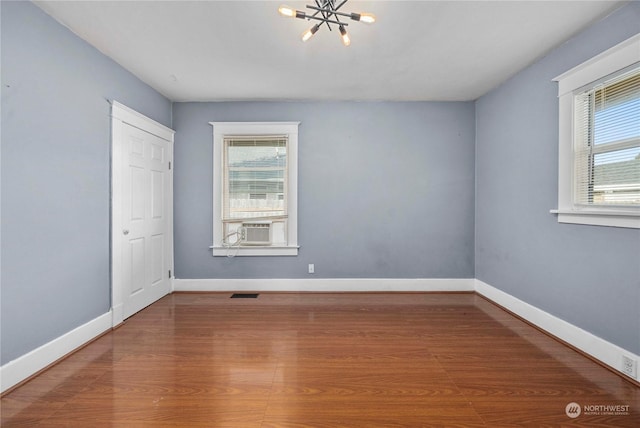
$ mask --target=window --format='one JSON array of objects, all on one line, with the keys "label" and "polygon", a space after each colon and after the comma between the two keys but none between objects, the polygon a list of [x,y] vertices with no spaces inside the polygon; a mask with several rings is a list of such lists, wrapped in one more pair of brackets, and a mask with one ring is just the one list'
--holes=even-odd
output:
[{"label": "window", "polygon": [[575,168],[575,204],[590,206],[640,206],[640,65],[631,70],[595,86],[590,85],[586,91],[580,91],[575,97],[575,152],[574,156]]},{"label": "window", "polygon": [[558,209],[551,212],[558,213],[558,222],[640,228],[640,35],[637,35],[556,78],[559,83],[559,105],[560,109],[559,138],[559,186]]},{"label": "window", "polygon": [[213,229],[214,233],[213,256],[246,256],[297,255],[298,250],[297,237],[297,135],[299,122],[212,122],[214,142],[214,208]]}]

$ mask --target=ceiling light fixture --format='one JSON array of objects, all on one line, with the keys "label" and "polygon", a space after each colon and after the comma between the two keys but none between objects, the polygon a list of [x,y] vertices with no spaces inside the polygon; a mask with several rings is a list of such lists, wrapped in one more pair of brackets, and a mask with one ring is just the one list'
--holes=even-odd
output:
[{"label": "ceiling light fixture", "polygon": [[286,17],[321,21],[303,33],[302,37],[302,41],[308,41],[324,23],[331,32],[332,30],[330,23],[338,26],[342,41],[345,46],[349,46],[351,42],[349,35],[345,27],[350,24],[340,21],[340,17],[346,17],[352,20],[370,24],[376,21],[375,15],[368,13],[346,13],[338,10],[349,0],[343,0],[336,5],[336,0],[314,0],[316,5],[306,5],[306,8],[316,11],[312,14],[297,10],[285,5],[280,6],[278,10],[280,14]]}]

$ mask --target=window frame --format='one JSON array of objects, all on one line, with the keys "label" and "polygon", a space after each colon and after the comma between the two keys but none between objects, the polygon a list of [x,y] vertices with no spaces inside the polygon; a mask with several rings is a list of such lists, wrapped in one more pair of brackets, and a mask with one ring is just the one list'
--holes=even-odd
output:
[{"label": "window frame", "polygon": [[631,228],[640,228],[640,207],[608,206],[586,206],[576,204],[574,200],[575,177],[574,164],[574,132],[575,124],[574,111],[575,91],[619,71],[640,62],[640,33],[613,47],[553,79],[558,83],[559,113],[559,151],[558,192],[558,208],[550,211],[558,216],[558,222],[566,223]]},{"label": "window frame", "polygon": [[[213,128],[213,244],[211,248],[213,256],[297,256],[299,247],[297,237],[297,200],[298,156],[298,129],[300,122],[208,122]],[[223,204],[224,144],[225,136],[240,136],[243,135],[287,135],[287,141],[287,216],[287,246],[257,246],[235,247],[231,250],[223,245]]]}]

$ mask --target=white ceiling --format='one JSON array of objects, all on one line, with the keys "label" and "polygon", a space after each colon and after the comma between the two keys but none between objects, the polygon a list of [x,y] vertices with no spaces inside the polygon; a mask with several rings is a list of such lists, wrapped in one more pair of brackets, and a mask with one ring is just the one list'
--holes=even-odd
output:
[{"label": "white ceiling", "polygon": [[92,45],[173,101],[274,100],[427,100],[448,101],[475,100],[587,26],[623,5],[625,1],[349,1],[341,10],[349,12],[367,11],[375,14],[379,21],[372,25],[347,20],[352,42],[350,47],[343,47],[336,27],[330,33],[325,26],[307,43],[300,42],[301,33],[312,25],[304,20],[283,18],[277,12],[278,4],[285,3],[302,10],[313,1],[235,1],[35,1],[38,6]]}]

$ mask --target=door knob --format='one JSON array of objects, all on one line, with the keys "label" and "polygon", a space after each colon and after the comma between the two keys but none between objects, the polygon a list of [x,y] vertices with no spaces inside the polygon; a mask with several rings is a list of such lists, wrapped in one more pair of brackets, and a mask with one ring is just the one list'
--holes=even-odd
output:
[{"label": "door knob", "polygon": [[127,229],[123,229],[123,233],[124,235],[128,235],[129,234],[129,230]]}]

